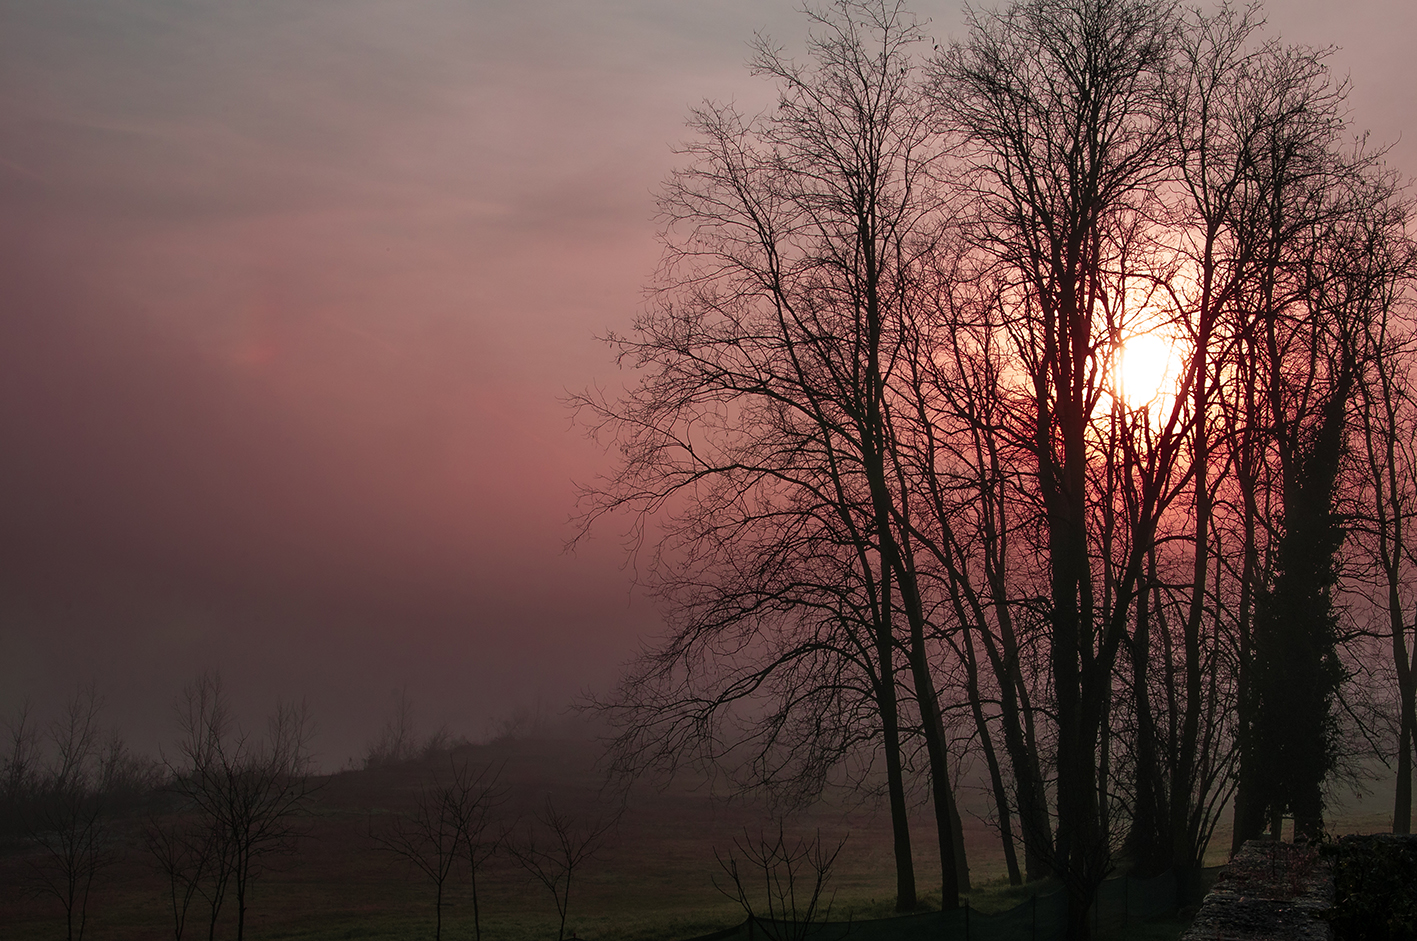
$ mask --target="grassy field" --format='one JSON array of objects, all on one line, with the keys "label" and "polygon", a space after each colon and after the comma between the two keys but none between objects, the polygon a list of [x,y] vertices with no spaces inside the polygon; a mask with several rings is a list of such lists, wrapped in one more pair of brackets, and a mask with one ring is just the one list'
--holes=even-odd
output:
[{"label": "grassy field", "polygon": [[[405,809],[434,768],[448,766],[445,757],[383,769],[345,772],[322,778],[295,854],[278,858],[253,888],[247,914],[248,937],[259,939],[412,938],[433,936],[432,887],[405,862],[380,851],[369,834],[393,812]],[[575,874],[567,928],[585,939],[685,938],[741,922],[742,911],[714,888],[714,847],[727,851],[745,827],[759,828],[768,817],[760,804],[713,800],[706,790],[680,784],[664,790],[636,788],[602,852]],[[465,749],[458,756],[474,764],[504,764],[501,779],[509,794],[505,817],[529,819],[549,794],[563,810],[582,820],[612,816],[619,804],[602,793],[594,745],[585,741],[521,741]],[[140,821],[131,821],[123,834],[124,858],[101,876],[90,902],[87,937],[141,940],[173,935],[162,883],[141,846]],[[859,914],[888,912],[894,895],[888,826],[871,814],[826,808],[792,821],[799,830],[821,829],[825,840],[850,834],[833,880],[844,906]],[[555,938],[559,922],[551,895],[508,859],[494,859],[479,877],[483,935],[489,941]],[[22,847],[11,846],[0,858],[0,938],[63,938],[62,912],[56,900],[27,891],[29,861]],[[464,938],[472,936],[472,904],[465,879],[457,878],[444,902],[444,937]],[[939,878],[927,865],[918,874],[922,887]],[[232,933],[234,912],[226,912],[218,936]],[[206,936],[200,912],[187,936]]]},{"label": "grassy field", "polygon": [[[392,768],[345,772],[322,779],[295,853],[278,859],[253,887],[246,920],[251,939],[407,939],[433,937],[432,887],[406,863],[378,850],[370,834],[389,814],[405,808],[435,765],[447,766],[444,758]],[[742,910],[713,887],[716,875],[723,881],[713,851],[727,852],[746,827],[756,833],[771,815],[757,802],[714,800],[707,788],[680,781],[664,791],[642,786],[633,791],[604,850],[575,875],[567,931],[589,941],[642,941],[691,938],[742,921]],[[509,796],[505,816],[527,818],[551,794],[558,807],[581,819],[607,816],[617,806],[601,792],[594,744],[580,741],[525,740],[471,748],[459,755],[470,762],[500,764]],[[888,817],[871,807],[823,806],[788,822],[798,834],[820,831],[824,840],[847,839],[832,876],[836,897],[831,917],[871,918],[889,916],[895,895]],[[161,882],[142,848],[138,820],[125,829],[123,858],[101,876],[90,902],[86,937],[124,941],[174,936]],[[495,859],[478,878],[482,929],[485,941],[545,941],[556,936],[559,920],[550,894],[507,859]],[[9,847],[0,859],[0,940],[64,938],[63,915],[55,899],[30,892],[29,862],[22,847]],[[966,816],[966,838],[975,888],[969,902],[976,910],[995,911],[1015,905],[1026,893],[1006,886],[999,843],[981,818]],[[933,825],[923,807],[913,828],[918,884],[927,901],[938,903],[938,865],[932,866]],[[444,902],[444,938],[473,937],[472,904],[465,879],[458,878]],[[1153,941],[1178,937],[1183,921],[1135,927],[1128,937]],[[1387,822],[1369,811],[1340,819],[1342,832],[1384,829]],[[217,937],[234,936],[234,902],[229,902]],[[206,921],[198,911],[189,923],[187,938],[206,937]],[[1212,855],[1223,862],[1229,833],[1218,833]]]}]

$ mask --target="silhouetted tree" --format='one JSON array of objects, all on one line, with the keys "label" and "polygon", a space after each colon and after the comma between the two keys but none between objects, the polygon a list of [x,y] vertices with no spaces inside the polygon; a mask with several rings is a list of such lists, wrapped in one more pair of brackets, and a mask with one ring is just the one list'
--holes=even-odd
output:
[{"label": "silhouetted tree", "polygon": [[1368,510],[1355,520],[1375,578],[1373,604],[1388,635],[1389,656],[1396,684],[1397,714],[1393,832],[1411,833],[1413,738],[1417,723],[1417,651],[1412,632],[1417,629],[1417,619],[1408,614],[1413,607],[1413,547],[1408,526],[1417,510],[1417,409],[1411,386],[1415,352],[1413,325],[1400,314],[1417,262],[1417,252],[1410,240],[1394,237],[1394,231],[1410,210],[1401,203],[1377,218],[1367,256],[1376,271],[1374,282],[1376,314],[1368,323],[1365,340],[1375,363],[1361,385],[1361,460],[1367,483]]},{"label": "silhouetted tree", "polygon": [[213,939],[226,881],[230,869],[222,832],[210,822],[185,813],[149,818],[144,835],[144,841],[155,867],[166,883],[168,905],[172,916],[175,941],[182,941],[187,927],[188,916],[199,897],[206,902],[208,915],[208,937]]},{"label": "silhouetted tree", "polygon": [[460,856],[463,838],[464,810],[459,803],[460,789],[434,772],[419,790],[412,810],[394,815],[390,824],[372,835],[382,849],[411,864],[432,883],[435,891],[435,939],[441,939],[442,910],[445,886]]},{"label": "silhouetted tree", "polygon": [[[757,43],[752,68],[779,84],[779,107],[755,120],[726,105],[706,104],[691,119],[699,138],[685,149],[693,164],[668,181],[660,205],[670,232],[656,300],[631,337],[610,337],[622,360],[640,367],[643,379],[618,403],[587,396],[578,401],[597,425],[619,436],[624,465],[609,485],[587,492],[587,523],[615,509],[634,509],[644,520],[670,505],[676,510],[654,573],[676,613],[672,637],[642,660],[608,706],[627,726],[619,748],[631,765],[674,764],[672,749],[719,744],[721,724],[736,718],[753,757],[749,765],[763,784],[790,778],[798,794],[816,796],[828,772],[865,740],[878,741],[894,828],[898,908],[913,908],[915,895],[901,755],[902,699],[911,703],[929,764],[946,907],[957,905],[962,872],[945,733],[929,649],[928,588],[922,584],[914,539],[898,514],[901,481],[891,437],[892,384],[914,279],[934,235],[927,169],[938,158],[908,54],[923,33],[898,2],[840,0],[811,17],[810,64],[797,64],[765,40]],[[750,699],[757,723],[732,710]]]},{"label": "silhouetted tree", "polygon": [[[1224,805],[1234,796],[1236,840],[1258,832],[1267,813],[1293,812],[1310,834],[1321,824],[1320,784],[1335,760],[1334,707],[1342,677],[1336,594],[1358,583],[1339,568],[1360,517],[1369,576],[1384,588],[1399,699],[1400,782],[1410,748],[1413,656],[1406,645],[1402,524],[1410,510],[1395,435],[1406,378],[1390,337],[1410,334],[1407,208],[1374,152],[1342,144],[1345,85],[1329,78],[1325,52],[1262,41],[1257,10],[1186,11],[1176,0],[1017,0],[994,12],[968,11],[968,37],[936,56],[921,79],[906,54],[920,32],[898,4],[841,2],[816,15],[805,67],[760,41],[753,67],[779,82],[779,107],[754,119],[719,104],[696,110],[689,162],[661,197],[668,248],[649,311],[611,345],[641,374],[617,402],[587,395],[576,402],[622,449],[616,475],[587,494],[586,522],[629,508],[636,548],[652,521],[664,527],[650,572],[669,609],[670,634],[636,663],[607,707],[620,727],[616,759],[630,772],[747,751],[750,779],[809,800],[854,750],[883,756],[894,822],[899,905],[915,897],[903,799],[909,735],[918,735],[929,763],[947,908],[964,882],[941,703],[957,703],[986,770],[1012,879],[1056,873],[1069,892],[1069,938],[1088,937],[1090,905],[1119,845],[1142,871],[1175,870],[1189,892]],[[1145,403],[1134,399],[1122,365],[1146,334],[1171,344],[1175,375]],[[1362,410],[1368,452],[1363,476],[1347,438]],[[1016,821],[1024,860],[1011,859]]]},{"label": "silhouetted tree", "polygon": [[1272,520],[1272,562],[1255,591],[1255,617],[1246,666],[1241,797],[1237,804],[1237,839],[1255,835],[1262,829],[1265,808],[1276,822],[1283,813],[1293,813],[1297,831],[1315,837],[1322,831],[1322,783],[1335,764],[1338,741],[1334,707],[1344,673],[1338,654],[1337,556],[1347,534],[1339,506],[1347,487],[1348,427],[1372,361],[1366,340],[1372,319],[1380,314],[1385,278],[1373,269],[1372,221],[1391,205],[1392,181],[1380,172],[1373,154],[1340,152],[1342,89],[1335,89],[1316,65],[1302,59],[1298,79],[1289,91],[1290,120],[1276,123],[1255,148],[1252,194],[1243,209],[1257,235],[1262,261],[1252,304],[1253,329],[1247,348],[1255,364],[1258,399],[1249,417],[1264,428],[1279,518]]},{"label": "silhouetted tree", "polygon": [[543,807],[523,831],[519,839],[509,839],[505,845],[510,855],[553,896],[559,919],[558,941],[563,941],[573,878],[601,849],[615,821],[582,821],[556,809],[549,795]]},{"label": "silhouetted tree", "polygon": [[[742,839],[734,838],[736,852],[724,859],[715,848],[715,858],[730,882],[729,887],[714,882],[716,888],[741,906],[750,924],[750,935],[760,931],[772,941],[804,941],[813,923],[830,919],[831,897],[825,894],[835,861],[846,841],[846,836],[834,847],[823,845],[819,831],[810,841],[800,838],[789,844],[783,824],[779,821],[776,836],[764,831],[754,838],[745,830]],[[766,907],[754,905],[760,897]],[[740,870],[740,857],[746,866]]]},{"label": "silhouetted tree", "polygon": [[71,941],[82,940],[87,921],[88,901],[96,875],[114,861],[105,803],[104,780],[110,773],[100,749],[99,698],[92,683],[70,697],[60,717],[51,725],[49,738],[56,754],[54,767],[42,779],[32,802],[31,833],[43,852],[31,866],[40,887],[59,901],[65,912],[66,936]]},{"label": "silhouetted tree", "polygon": [[499,785],[500,769],[488,765],[474,772],[467,763],[454,761],[451,779],[446,787],[447,797],[463,852],[467,860],[472,896],[475,938],[480,941],[480,903],[477,878],[479,870],[503,846],[502,834],[491,835],[493,811],[505,801],[506,793]]},{"label": "silhouetted tree", "polygon": [[384,724],[377,739],[369,744],[366,752],[365,767],[373,767],[406,761],[415,757],[419,752],[418,734],[414,719],[413,706],[406,687],[401,687],[395,694],[393,702],[386,715]]},{"label": "silhouetted tree", "polygon": [[215,855],[210,898],[212,931],[229,885],[236,893],[238,941],[243,938],[251,882],[260,875],[271,856],[291,852],[298,836],[297,820],[312,795],[308,772],[310,725],[306,706],[279,703],[267,723],[266,735],[259,739],[242,730],[232,718],[219,676],[207,672],[183,691],[177,710],[181,733],[175,762],[168,762],[174,790],[214,834],[209,847]]},{"label": "silhouetted tree", "polygon": [[36,793],[41,776],[41,754],[39,730],[33,718],[31,705],[27,699],[18,706],[12,718],[6,720],[7,740],[3,766],[0,766],[0,826],[5,834],[22,834],[26,825],[25,812]]},{"label": "silhouetted tree", "polygon": [[1180,437],[1173,432],[1137,459],[1152,464],[1139,505],[1133,506],[1125,557],[1100,598],[1091,561],[1110,505],[1097,499],[1089,478],[1115,465],[1092,432],[1092,420],[1109,378],[1103,367],[1118,339],[1126,276],[1125,253],[1155,184],[1166,176],[1169,138],[1163,107],[1179,20],[1175,4],[1156,0],[1026,0],[997,13],[969,12],[969,39],[954,46],[936,63],[934,97],[945,119],[962,130],[979,183],[977,238],[1018,280],[1006,302],[1016,309],[1009,327],[1021,379],[1018,440],[1031,460],[1048,567],[1050,675],[1057,713],[1057,827],[1051,862],[1069,892],[1069,938],[1084,938],[1095,890],[1111,867],[1100,773],[1115,658],[1128,631],[1125,618],[1141,588],[1142,566]]}]

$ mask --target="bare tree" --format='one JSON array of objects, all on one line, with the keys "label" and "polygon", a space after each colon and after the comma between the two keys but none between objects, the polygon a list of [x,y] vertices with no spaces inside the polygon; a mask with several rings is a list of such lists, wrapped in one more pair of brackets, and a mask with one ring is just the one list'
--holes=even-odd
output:
[{"label": "bare tree", "polygon": [[553,896],[559,919],[558,941],[563,941],[573,879],[576,873],[600,851],[614,824],[614,820],[582,821],[556,809],[549,795],[543,807],[535,816],[535,823],[527,826],[519,839],[509,840],[505,844],[509,854]]},{"label": "bare tree", "polygon": [[1009,466],[1017,463],[996,431],[1008,410],[999,392],[1008,369],[1001,357],[999,291],[989,270],[980,271],[967,243],[957,237],[935,245],[928,279],[918,289],[930,299],[908,322],[895,391],[899,398],[892,425],[893,461],[901,478],[899,519],[936,567],[926,575],[937,585],[940,626],[931,632],[962,668],[961,691],[975,717],[974,730],[994,791],[996,818],[1011,880],[1022,881],[1015,854],[1010,803],[1002,764],[995,749],[975,644],[978,635],[997,690],[998,720],[1012,774],[1029,880],[1048,875],[1051,856],[1047,803],[1031,704],[1035,695],[1024,675],[1014,571],[1028,572],[1010,550],[1021,514],[1014,507],[1023,500]]},{"label": "bare tree", "polygon": [[1417,620],[1408,613],[1413,610],[1413,547],[1409,526],[1417,507],[1417,420],[1412,383],[1413,357],[1417,350],[1412,291],[1417,274],[1417,246],[1404,230],[1413,206],[1393,191],[1362,219],[1360,249],[1349,258],[1358,267],[1374,311],[1363,321],[1361,343],[1373,366],[1359,377],[1359,398],[1361,491],[1349,520],[1366,594],[1377,626],[1373,633],[1387,642],[1396,702],[1393,832],[1408,833],[1411,829],[1413,739],[1417,723],[1417,682],[1414,678]]},{"label": "bare tree", "polygon": [[[1189,358],[1189,406],[1192,543],[1189,573],[1178,567],[1175,578],[1190,575],[1189,595],[1168,607],[1160,591],[1156,546],[1147,546],[1146,588],[1138,594],[1130,654],[1134,811],[1126,845],[1143,873],[1175,868],[1183,887],[1189,887],[1214,824],[1213,798],[1218,785],[1222,804],[1229,791],[1227,773],[1234,749],[1223,746],[1234,702],[1214,693],[1224,675],[1214,652],[1224,643],[1218,610],[1222,552],[1215,534],[1215,505],[1220,484],[1212,455],[1216,436],[1211,427],[1226,341],[1224,312],[1233,308],[1254,266],[1249,243],[1230,228],[1235,203],[1242,193],[1253,140],[1270,117],[1258,100],[1266,91],[1257,74],[1268,50],[1250,51],[1247,45],[1260,22],[1254,8],[1241,13],[1224,6],[1212,16],[1190,10],[1177,47],[1178,66],[1164,109],[1171,127],[1177,182],[1165,243],[1178,264],[1164,285],[1165,299],[1174,306],[1191,347]],[[1158,668],[1168,679],[1166,719],[1154,705],[1151,675],[1158,645],[1163,652],[1179,648],[1179,668],[1170,656]],[[1172,623],[1181,624],[1180,644],[1155,635]],[[1195,283],[1182,283],[1179,271],[1188,271]],[[1205,748],[1202,735],[1214,737]]]},{"label": "bare tree", "polygon": [[174,929],[184,928],[193,893],[201,897],[206,907],[208,941],[215,938],[216,928],[225,903],[233,869],[233,846],[228,826],[216,812],[216,800],[198,801],[195,791],[203,787],[215,788],[216,776],[204,782],[197,774],[198,767],[210,770],[218,760],[216,742],[231,735],[233,720],[218,674],[204,674],[181,692],[175,708],[181,736],[177,744],[178,763],[167,761],[172,790],[180,799],[179,820],[167,823],[167,832],[150,833],[149,846],[159,867],[169,878],[169,892],[175,902],[183,900],[174,915]]},{"label": "bare tree", "polygon": [[385,723],[377,739],[368,745],[365,761],[365,767],[375,767],[410,760],[419,754],[418,734],[414,719],[413,705],[405,685],[395,692],[394,700],[385,717]]},{"label": "bare tree", "polygon": [[371,834],[382,849],[409,863],[430,880],[435,887],[436,936],[441,937],[441,917],[445,887],[460,860],[466,860],[472,893],[475,938],[480,939],[480,903],[477,879],[478,872],[501,846],[502,835],[490,835],[493,823],[492,813],[506,797],[498,785],[500,769],[487,766],[475,771],[465,762],[451,759],[447,775],[435,770],[420,788],[413,811],[397,815],[390,826]]},{"label": "bare tree", "polygon": [[[628,672],[609,708],[620,729],[616,766],[633,772],[747,753],[745,780],[811,799],[850,755],[883,756],[894,821],[899,905],[915,896],[902,794],[912,733],[929,762],[947,908],[963,882],[942,705],[957,697],[987,770],[1007,856],[1017,820],[1029,878],[1053,871],[1068,888],[1070,938],[1086,938],[1096,889],[1122,849],[1144,871],[1176,870],[1189,890],[1224,807],[1234,795],[1237,840],[1287,811],[1314,833],[1322,817],[1321,783],[1341,756],[1335,712],[1342,680],[1338,596],[1365,579],[1386,619],[1398,689],[1399,782],[1408,780],[1414,692],[1404,523],[1412,508],[1401,445],[1406,355],[1407,206],[1374,151],[1342,145],[1344,85],[1329,78],[1325,52],[1262,41],[1257,10],[1188,11],[1176,0],[1025,0],[968,15],[969,37],[937,56],[921,83],[907,53],[920,30],[898,4],[843,1],[813,16],[807,66],[760,40],[753,68],[779,82],[779,107],[756,118],[713,103],[693,113],[695,139],[661,199],[668,248],[648,313],[612,345],[641,375],[618,402],[587,395],[576,402],[622,449],[616,476],[586,493],[586,523],[627,508],[636,549],[653,519],[667,536],[654,548],[651,583],[669,603],[669,635]],[[1133,398],[1124,363],[1146,337],[1169,344],[1174,376],[1146,402]],[[1368,449],[1362,475],[1349,445],[1361,409]]]},{"label": "bare tree", "polygon": [[479,870],[502,846],[502,834],[492,835],[493,811],[505,801],[506,793],[499,785],[500,767],[485,766],[475,772],[464,762],[454,761],[451,780],[447,786],[448,801],[468,865],[468,874],[471,883],[475,938],[481,941],[480,924],[480,903],[477,878]]},{"label": "bare tree", "polygon": [[25,825],[24,816],[27,806],[36,794],[41,777],[41,754],[39,730],[33,718],[31,703],[26,699],[17,709],[13,717],[6,720],[7,748],[0,774],[0,832],[22,833]]},{"label": "bare tree", "polygon": [[54,766],[43,779],[34,807],[31,829],[44,854],[31,866],[40,887],[60,901],[65,913],[67,938],[82,939],[85,928],[89,895],[97,873],[112,862],[102,798],[98,790],[99,712],[101,703],[93,683],[81,688],[68,700],[61,715],[50,727],[49,739],[56,753]]},{"label": "bare tree", "polygon": [[[904,501],[891,438],[892,385],[918,268],[928,255],[938,219],[926,175],[938,156],[912,70],[910,51],[924,33],[899,2],[842,0],[808,14],[810,63],[796,63],[765,39],[756,44],[752,69],[779,85],[779,108],[755,119],[725,105],[706,104],[691,117],[698,139],[684,150],[693,164],[667,182],[660,209],[670,230],[654,308],[637,322],[635,336],[609,338],[622,360],[640,367],[643,379],[618,403],[587,395],[576,401],[597,427],[618,436],[624,463],[614,480],[585,494],[587,523],[620,508],[638,513],[638,528],[670,507],[669,538],[657,549],[653,577],[673,609],[673,635],[639,663],[608,707],[627,729],[618,747],[628,766],[671,765],[693,746],[722,759],[720,742],[743,743],[757,784],[790,780],[798,796],[819,794],[826,774],[869,741],[884,764],[894,832],[898,908],[912,909],[916,901],[901,753],[902,728],[914,727],[924,739],[941,861],[944,905],[956,905],[964,871],[957,861],[961,846],[927,623],[933,604],[913,536],[896,511]],[[901,709],[919,712],[907,726]]]},{"label": "bare tree", "polygon": [[312,794],[308,773],[310,726],[306,705],[279,703],[268,721],[265,737],[258,738],[243,731],[233,719],[218,675],[207,673],[185,689],[177,707],[182,736],[177,747],[177,763],[169,765],[174,788],[218,835],[216,842],[229,866],[221,875],[211,898],[213,928],[227,888],[227,877],[236,894],[238,941],[243,938],[251,884],[264,870],[271,856],[291,852],[298,836],[297,820]]},{"label": "bare tree", "polygon": [[[755,838],[745,830],[742,839],[735,838],[734,845],[738,855],[730,854],[726,860],[715,850],[715,858],[730,882],[728,887],[714,881],[715,887],[742,907],[753,930],[760,930],[772,941],[803,941],[814,923],[830,918],[832,896],[825,895],[835,861],[846,841],[845,835],[833,848],[822,843],[820,831],[810,841],[800,838],[789,845],[783,825],[779,821],[776,836],[763,831]],[[755,907],[754,899],[762,898],[765,907]],[[747,871],[740,870],[739,855],[745,861]]]},{"label": "bare tree", "polygon": [[1246,205],[1264,259],[1253,295],[1246,351],[1254,362],[1257,406],[1249,417],[1262,428],[1272,496],[1270,560],[1255,591],[1255,612],[1244,666],[1246,679],[1242,708],[1243,744],[1236,836],[1257,836],[1268,816],[1273,829],[1285,813],[1294,815],[1296,830],[1315,838],[1322,830],[1324,782],[1346,750],[1339,728],[1338,701],[1347,674],[1342,662],[1339,595],[1343,547],[1350,532],[1349,495],[1355,486],[1349,436],[1367,373],[1373,368],[1369,325],[1389,307],[1393,280],[1390,245],[1399,244],[1405,209],[1395,198],[1395,180],[1382,170],[1377,154],[1341,145],[1343,87],[1312,66],[1289,94],[1291,119],[1276,125],[1257,147],[1252,191]]},{"label": "bare tree", "polygon": [[435,891],[435,939],[441,939],[442,912],[445,887],[460,857],[467,811],[462,801],[463,789],[458,785],[462,777],[455,767],[452,782],[445,781],[436,770],[418,791],[412,810],[393,816],[391,825],[371,834],[383,850],[409,863],[432,883]]},{"label": "bare tree", "polygon": [[198,818],[188,812],[150,818],[145,831],[145,844],[160,875],[165,879],[175,941],[182,941],[186,930],[188,915],[198,898],[205,900],[208,916],[208,938],[213,938],[227,879],[230,872],[230,863],[223,832],[209,821]]},{"label": "bare tree", "polygon": [[[1092,897],[1111,864],[1100,773],[1114,660],[1126,634],[1125,616],[1140,588],[1145,547],[1161,505],[1168,468],[1152,466],[1144,499],[1135,507],[1121,565],[1103,557],[1106,588],[1096,592],[1095,547],[1108,530],[1108,504],[1096,500],[1089,475],[1111,464],[1098,458],[1107,445],[1094,437],[1093,418],[1109,377],[1104,365],[1118,341],[1120,307],[1112,298],[1125,296],[1129,247],[1152,186],[1164,178],[1169,134],[1161,110],[1178,22],[1174,3],[1155,0],[1025,0],[996,13],[970,12],[970,36],[936,62],[934,97],[944,118],[963,132],[976,169],[970,178],[979,191],[977,238],[1012,273],[1016,287],[1005,299],[1014,312],[1007,325],[1019,374],[1014,441],[1031,458],[1048,568],[1051,679],[1057,712],[1057,824],[1052,866],[1069,891],[1069,937],[1086,938]],[[1178,440],[1173,417],[1166,440],[1137,463],[1171,463]]]}]

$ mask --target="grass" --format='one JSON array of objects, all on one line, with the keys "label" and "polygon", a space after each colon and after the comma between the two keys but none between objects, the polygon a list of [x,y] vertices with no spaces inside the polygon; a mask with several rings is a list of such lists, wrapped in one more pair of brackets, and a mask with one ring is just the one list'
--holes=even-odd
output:
[{"label": "grass", "polygon": [[[253,885],[246,926],[251,941],[432,938],[432,890],[401,862],[375,850],[368,828],[409,802],[433,765],[415,765],[330,776],[318,793],[297,853],[282,859]],[[703,789],[686,784],[663,790],[635,789],[609,846],[576,876],[566,931],[589,941],[668,941],[691,938],[742,922],[743,912],[713,886],[719,871],[713,851],[727,852],[747,828],[753,834],[771,818],[766,808],[755,801],[716,801]],[[795,831],[833,841],[849,834],[833,875],[832,919],[880,919],[894,914],[894,865],[888,816],[867,809],[825,805],[790,821]],[[465,756],[473,762],[505,763],[503,779],[513,797],[505,811],[526,820],[551,792],[559,807],[583,818],[608,812],[590,742],[526,742],[479,747]],[[170,917],[163,906],[164,886],[146,860],[135,820],[123,862],[104,874],[90,904],[89,937],[120,941],[172,937]],[[555,937],[559,922],[550,895],[504,859],[479,876],[483,941],[544,941]],[[0,853],[0,937],[42,940],[63,938],[63,917],[56,901],[25,893],[27,858],[13,847]],[[968,895],[970,908],[983,913],[1002,912],[1025,900],[1036,888],[1008,886],[997,841],[965,794],[966,843],[975,887]],[[938,907],[938,868],[930,865],[934,823],[923,806],[912,823],[918,884],[925,907]],[[473,938],[471,899],[465,881],[458,881],[444,904],[444,939]],[[1186,922],[1175,920],[1127,927],[1126,941],[1160,941],[1178,938]],[[234,935],[234,912],[227,910],[217,937]],[[206,923],[197,913],[186,937],[205,937]],[[1215,853],[1223,857],[1229,834],[1217,833]]]}]

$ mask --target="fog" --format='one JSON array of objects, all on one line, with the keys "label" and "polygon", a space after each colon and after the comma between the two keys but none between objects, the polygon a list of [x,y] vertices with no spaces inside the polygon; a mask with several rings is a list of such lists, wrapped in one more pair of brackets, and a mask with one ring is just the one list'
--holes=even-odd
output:
[{"label": "fog", "polygon": [[[798,44],[803,24],[790,3],[413,2],[228,3],[131,0],[92,4],[0,1],[0,651],[0,707],[53,710],[78,683],[97,682],[109,721],[149,752],[168,734],[170,705],[179,688],[204,669],[220,670],[241,712],[255,722],[278,697],[308,698],[318,727],[317,759],[329,767],[361,753],[398,689],[409,688],[423,724],[478,738],[521,709],[557,714],[584,690],[604,690],[659,622],[611,525],[568,555],[577,483],[609,471],[613,459],[573,427],[565,392],[625,381],[596,335],[629,327],[657,258],[653,191],[673,166],[687,108],[707,96],[765,105],[769,87],[745,74],[746,41],[759,30]],[[1393,144],[1389,162],[1413,175],[1417,71],[1408,47],[1417,15],[1407,2],[1271,2],[1270,27],[1290,42],[1339,46],[1332,63],[1353,78],[1353,125]],[[941,42],[959,29],[955,5],[919,5]]]}]

